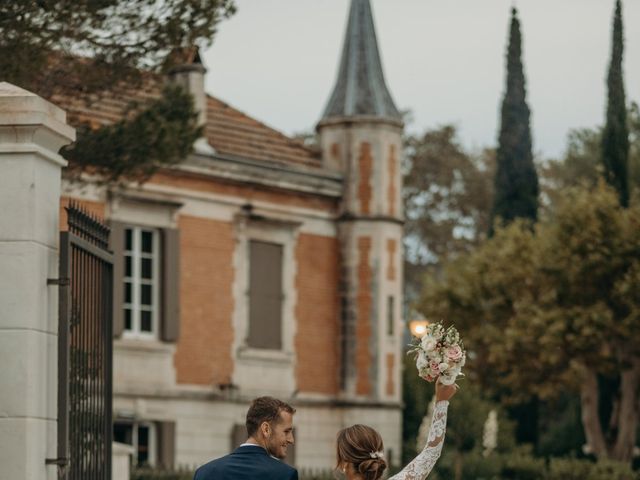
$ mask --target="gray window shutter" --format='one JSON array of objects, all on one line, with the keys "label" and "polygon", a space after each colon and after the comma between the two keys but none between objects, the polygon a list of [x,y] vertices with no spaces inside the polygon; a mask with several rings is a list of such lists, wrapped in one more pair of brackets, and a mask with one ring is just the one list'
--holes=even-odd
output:
[{"label": "gray window shutter", "polygon": [[242,424],[235,424],[232,429],[230,442],[231,446],[230,451],[233,451],[239,446],[246,441],[248,437],[247,432],[246,426]]},{"label": "gray window shutter", "polygon": [[158,459],[157,464],[166,469],[173,469],[175,466],[175,433],[176,431],[175,422],[158,422],[157,427],[158,438],[157,445],[158,450],[157,459]]},{"label": "gray window shutter", "polygon": [[120,337],[124,330],[124,315],[123,308],[124,286],[124,262],[125,224],[115,221],[110,221],[110,248],[114,254],[113,273],[113,333],[114,337]]},{"label": "gray window shutter", "polygon": [[283,297],[282,286],[282,271],[283,249],[282,245],[258,241],[250,241],[250,262],[249,301],[249,334],[247,340],[249,347],[279,350],[282,346],[282,301]]},{"label": "gray window shutter", "polygon": [[163,257],[161,276],[162,274],[162,301],[161,316],[162,320],[161,325],[161,337],[163,341],[170,342],[174,342],[178,340],[179,334],[179,318],[180,314],[179,310],[180,266],[179,262],[180,248],[180,243],[179,230],[175,229],[164,229],[162,232],[162,259]]}]

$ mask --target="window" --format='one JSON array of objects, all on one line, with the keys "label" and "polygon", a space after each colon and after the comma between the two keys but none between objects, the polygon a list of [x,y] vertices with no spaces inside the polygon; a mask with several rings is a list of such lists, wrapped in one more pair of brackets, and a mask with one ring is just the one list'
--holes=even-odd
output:
[{"label": "window", "polygon": [[116,422],[114,425],[114,432],[113,439],[115,442],[127,444],[133,446],[135,451],[133,455],[132,465],[140,466],[147,465],[156,465],[157,438],[155,425],[152,423],[134,423]]},{"label": "window", "polygon": [[394,335],[394,328],[395,318],[394,314],[395,306],[395,298],[392,296],[387,296],[387,333],[390,337]]},{"label": "window", "polygon": [[160,265],[160,236],[158,231],[154,229],[135,227],[127,227],[124,231],[125,235],[124,256],[124,275],[123,279],[124,295],[123,307],[124,321],[124,330],[127,336],[138,337],[156,337],[158,333],[159,315]]},{"label": "window", "polygon": [[179,336],[180,246],[179,230],[171,228],[159,228],[138,226],[111,220],[110,248],[114,253],[113,276],[114,280],[113,299],[113,336],[140,339],[158,339],[168,342],[176,342]]},{"label": "window", "polygon": [[282,314],[283,296],[282,281],[283,245],[261,241],[251,240],[249,246],[249,328],[247,340],[248,347],[263,349],[282,350]]}]

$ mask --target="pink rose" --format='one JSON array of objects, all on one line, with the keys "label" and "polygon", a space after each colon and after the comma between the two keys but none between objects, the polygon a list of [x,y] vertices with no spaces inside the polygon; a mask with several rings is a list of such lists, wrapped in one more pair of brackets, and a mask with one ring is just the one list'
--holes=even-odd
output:
[{"label": "pink rose", "polygon": [[462,358],[463,354],[462,349],[457,345],[453,345],[446,350],[446,355],[448,359],[453,360],[458,360]]}]

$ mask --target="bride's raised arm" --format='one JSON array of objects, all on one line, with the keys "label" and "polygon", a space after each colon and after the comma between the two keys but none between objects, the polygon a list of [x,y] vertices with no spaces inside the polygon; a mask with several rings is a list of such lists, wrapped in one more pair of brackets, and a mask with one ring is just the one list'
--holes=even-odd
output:
[{"label": "bride's raised arm", "polygon": [[388,480],[424,480],[432,470],[441,453],[443,447],[446,428],[448,405],[449,407],[449,400],[455,393],[458,388],[454,385],[446,386],[436,381],[436,402],[426,445],[422,451],[400,472]]}]

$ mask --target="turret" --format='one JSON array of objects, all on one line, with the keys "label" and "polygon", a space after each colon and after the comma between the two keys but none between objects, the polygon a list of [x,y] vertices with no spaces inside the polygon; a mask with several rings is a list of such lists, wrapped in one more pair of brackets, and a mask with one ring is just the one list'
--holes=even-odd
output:
[{"label": "turret", "polygon": [[400,373],[402,282],[402,249],[403,225],[401,161],[403,121],[386,85],[378,47],[372,11],[369,0],[352,0],[338,75],[333,92],[317,127],[325,167],[344,173],[344,191],[339,221],[342,261],[341,302],[342,387],[344,396],[393,402],[400,401]]}]

